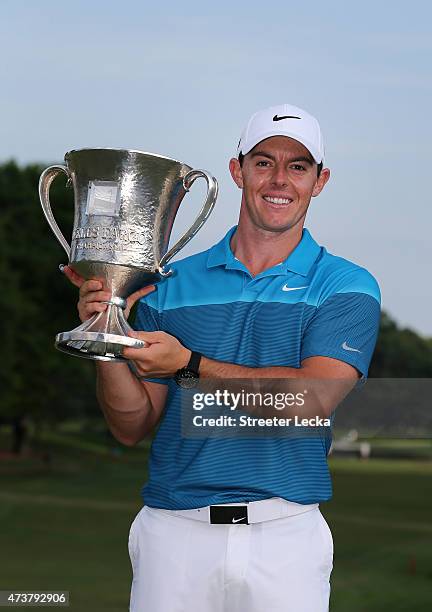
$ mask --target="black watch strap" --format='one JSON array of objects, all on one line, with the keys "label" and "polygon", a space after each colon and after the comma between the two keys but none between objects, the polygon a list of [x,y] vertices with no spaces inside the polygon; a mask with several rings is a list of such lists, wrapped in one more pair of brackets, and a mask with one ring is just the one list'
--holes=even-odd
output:
[{"label": "black watch strap", "polygon": [[188,369],[189,369],[198,374],[199,373],[199,369],[200,363],[202,356],[199,352],[192,351],[190,359],[186,367]]}]

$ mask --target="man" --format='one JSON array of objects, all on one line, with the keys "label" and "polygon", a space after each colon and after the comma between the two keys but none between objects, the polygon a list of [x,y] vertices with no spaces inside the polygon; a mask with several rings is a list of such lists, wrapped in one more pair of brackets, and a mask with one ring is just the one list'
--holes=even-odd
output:
[{"label": "man", "polygon": [[[242,192],[239,222],[215,247],[173,264],[175,274],[155,287],[138,292],[129,298],[130,305],[139,298],[135,335],[149,344],[145,349],[126,349],[123,354],[135,364],[133,370],[124,364],[97,363],[98,398],[113,435],[125,444],[135,444],[160,424],[152,445],[149,480],[143,491],[145,505],[131,527],[129,547],[134,574],[131,597],[131,612],[264,612],[323,612],[328,610],[330,573],[332,568],[332,536],[317,504],[331,498],[331,484],[326,459],[329,443],[318,437],[235,437],[203,438],[181,437],[182,388],[195,379],[281,379],[285,381],[345,380],[351,388],[360,377],[366,377],[379,326],[379,289],[371,274],[354,264],[329,254],[303,227],[310,200],[322,191],[331,174],[323,165],[324,148],[317,120],[300,108],[284,105],[262,110],[251,117],[241,137],[236,157],[229,162],[232,178]],[[80,287],[79,314],[83,321],[104,308],[109,295],[96,280],[84,282],[66,267],[66,275]],[[329,416],[337,402],[333,397],[323,408]]]}]

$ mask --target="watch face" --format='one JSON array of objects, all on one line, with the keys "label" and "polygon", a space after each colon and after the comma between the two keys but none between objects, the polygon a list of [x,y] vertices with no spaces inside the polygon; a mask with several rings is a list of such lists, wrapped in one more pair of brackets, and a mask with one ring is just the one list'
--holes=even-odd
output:
[{"label": "watch face", "polygon": [[181,387],[186,389],[190,389],[196,387],[198,383],[199,379],[199,375],[195,372],[187,368],[183,368],[177,372],[174,378],[176,383]]}]

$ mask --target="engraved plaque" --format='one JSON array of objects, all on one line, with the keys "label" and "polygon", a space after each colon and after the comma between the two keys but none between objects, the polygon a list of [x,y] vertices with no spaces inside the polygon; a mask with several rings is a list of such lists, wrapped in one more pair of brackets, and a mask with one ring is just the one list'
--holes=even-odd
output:
[{"label": "engraved plaque", "polygon": [[86,211],[87,215],[119,216],[120,207],[120,190],[117,182],[109,181],[102,181],[94,180],[89,182],[89,186],[88,193]]}]

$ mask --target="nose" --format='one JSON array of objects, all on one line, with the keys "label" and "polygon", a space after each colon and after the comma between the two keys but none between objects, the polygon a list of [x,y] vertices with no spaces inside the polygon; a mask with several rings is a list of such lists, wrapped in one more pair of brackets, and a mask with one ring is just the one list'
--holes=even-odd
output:
[{"label": "nose", "polygon": [[272,184],[279,187],[284,187],[288,185],[289,179],[288,172],[286,168],[283,164],[276,164],[273,169],[272,180]]}]

